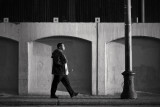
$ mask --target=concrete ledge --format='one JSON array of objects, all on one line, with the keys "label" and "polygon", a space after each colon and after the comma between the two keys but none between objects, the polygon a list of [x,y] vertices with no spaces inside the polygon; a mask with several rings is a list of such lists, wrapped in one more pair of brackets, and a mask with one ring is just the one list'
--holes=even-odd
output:
[{"label": "concrete ledge", "polygon": [[135,99],[121,99],[117,97],[105,96],[87,96],[79,95],[79,96],[72,98],[71,98],[68,96],[59,96],[59,99],[50,99],[49,96],[10,96],[4,97],[0,96],[0,106],[29,106],[27,105],[33,106],[31,105],[35,106],[35,105],[37,106],[42,105],[40,106],[47,105],[96,105],[108,105],[112,106],[123,105],[144,105],[142,106],[149,105],[159,105],[160,107],[160,95],[148,96],[139,96],[139,98]]}]

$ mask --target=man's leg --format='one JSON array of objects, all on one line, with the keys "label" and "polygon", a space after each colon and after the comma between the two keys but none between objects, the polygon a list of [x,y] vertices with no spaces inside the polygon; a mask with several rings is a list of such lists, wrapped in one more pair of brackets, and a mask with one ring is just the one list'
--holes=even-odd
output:
[{"label": "man's leg", "polygon": [[56,99],[56,95],[55,95],[57,88],[58,85],[61,80],[62,77],[59,75],[54,75],[54,78],[52,82],[51,89],[51,99],[53,97],[54,98],[55,97]]},{"label": "man's leg", "polygon": [[69,93],[71,97],[79,95],[77,94],[79,93],[75,93],[72,88],[70,84],[69,79],[67,75],[63,76],[63,78],[61,80],[61,81],[66,88]]}]

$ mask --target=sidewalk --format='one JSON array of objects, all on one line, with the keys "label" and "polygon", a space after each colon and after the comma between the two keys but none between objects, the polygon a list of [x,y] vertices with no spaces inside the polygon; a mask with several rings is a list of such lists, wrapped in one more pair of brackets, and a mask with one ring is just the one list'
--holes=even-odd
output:
[{"label": "sidewalk", "polygon": [[152,105],[160,106],[160,95],[154,94],[145,94],[139,93],[137,99],[120,99],[120,96],[98,96],[80,95],[76,96],[78,97],[71,98],[68,96],[59,96],[58,95],[59,99],[52,99],[48,96],[13,96],[9,95],[4,96],[0,96],[0,106],[28,106],[32,105],[36,106],[43,105],[78,105],[95,105],[93,106],[100,105],[109,105],[114,106],[119,105],[117,106],[124,105]]}]

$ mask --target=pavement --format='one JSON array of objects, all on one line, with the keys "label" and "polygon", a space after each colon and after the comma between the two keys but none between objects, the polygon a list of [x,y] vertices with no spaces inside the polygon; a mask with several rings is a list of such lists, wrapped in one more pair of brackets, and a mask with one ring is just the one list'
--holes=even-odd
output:
[{"label": "pavement", "polygon": [[0,95],[0,107],[15,106],[45,106],[74,106],[72,105],[81,106],[79,105],[88,106],[125,106],[142,106],[146,107],[151,106],[149,107],[153,106],[160,107],[160,94],[142,93],[137,93],[138,95],[137,99],[120,99],[120,96],[118,95],[110,96],[112,95],[101,95],[97,96],[89,95],[81,95],[81,94],[75,97],[71,98],[67,95],[61,95],[57,96],[60,98],[56,99],[52,99],[48,96],[41,95],[41,96],[30,95],[26,96],[14,95]]}]

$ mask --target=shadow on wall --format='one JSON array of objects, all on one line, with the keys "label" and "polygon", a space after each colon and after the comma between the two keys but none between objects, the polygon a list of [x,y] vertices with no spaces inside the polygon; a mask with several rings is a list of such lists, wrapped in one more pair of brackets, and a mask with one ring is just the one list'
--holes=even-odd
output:
[{"label": "shadow on wall", "polygon": [[[147,37],[133,37],[133,45],[132,49],[133,55],[133,72],[135,72],[135,87],[136,91],[148,92],[153,93],[160,93],[160,83],[159,85],[160,77],[160,40],[158,39]],[[113,75],[117,75],[112,73],[112,78],[108,81],[113,81],[118,84],[121,90],[122,88],[121,84],[124,82],[122,80],[123,76],[121,74],[124,70],[124,49],[124,39],[120,39],[113,41],[108,44],[112,45],[111,53],[112,51],[113,53],[114,48],[118,49],[119,50],[123,50],[123,51],[118,51],[114,57],[118,57],[112,62],[108,63],[109,68],[110,68],[107,72],[111,73],[112,71],[113,73],[116,68],[120,70],[116,72],[118,75],[120,74],[120,76],[117,76],[119,78],[115,78],[116,76]],[[113,60],[113,55],[111,54],[110,55],[112,56],[110,56]],[[121,60],[120,63],[118,62],[117,61],[117,60]],[[120,44],[115,46],[114,44]],[[114,81],[113,77],[114,78],[116,79]],[[119,81],[120,78],[121,83]],[[116,63],[114,64],[111,63]],[[120,68],[117,68],[118,67]]]},{"label": "shadow on wall", "polygon": [[18,42],[10,39],[0,37],[0,50],[1,48],[0,57],[0,94],[18,94]]},{"label": "shadow on wall", "polygon": [[[37,72],[37,73],[38,74],[30,72],[31,76],[33,74],[35,75],[29,78],[33,78],[29,80],[31,80],[37,83],[41,79],[39,78],[43,78],[44,79],[40,81],[47,81],[36,85],[38,86],[32,85],[31,84],[30,91],[33,93],[42,94],[40,93],[50,94],[51,77],[52,61],[51,57],[52,51],[54,51],[56,49],[57,43],[61,42],[64,43],[66,48],[65,53],[68,60],[68,66],[70,71],[73,69],[73,72],[70,72],[69,76],[70,81],[72,86],[74,90],[79,92],[83,94],[91,94],[91,81],[92,61],[91,56],[92,58],[91,51],[91,42],[81,39],[71,37],[57,36],[56,37],[52,37],[40,39],[35,41],[34,44],[33,48],[32,50],[37,52],[31,52],[35,55],[33,56],[40,57],[34,62],[35,64],[40,62],[44,64],[42,64],[38,65],[38,66],[34,65],[35,67],[31,67],[36,70],[39,68],[34,68],[42,65],[40,70],[38,71],[34,71],[33,69],[33,72]],[[61,83],[60,83],[57,90],[61,92],[57,94],[64,94],[64,92],[68,92],[67,91]],[[45,85],[42,84],[46,84],[47,83],[49,85],[45,86],[49,89],[43,89]],[[42,87],[40,88],[32,88],[34,87]],[[39,74],[38,73],[41,72],[41,75]],[[45,75],[48,75],[48,76],[45,77]],[[33,90],[35,90],[35,91],[31,91]],[[48,78],[50,79],[45,79]],[[48,46],[48,50],[47,48]],[[35,77],[36,75],[36,79]]]}]

